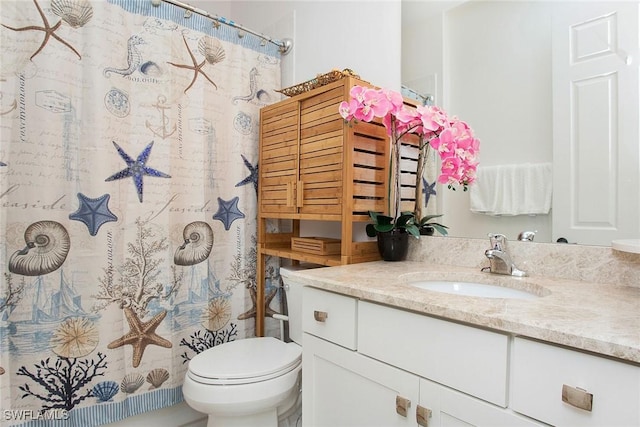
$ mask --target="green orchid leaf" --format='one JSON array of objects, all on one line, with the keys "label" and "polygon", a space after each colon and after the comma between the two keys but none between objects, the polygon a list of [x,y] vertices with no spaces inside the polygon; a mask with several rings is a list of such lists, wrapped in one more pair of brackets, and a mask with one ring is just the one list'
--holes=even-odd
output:
[{"label": "green orchid leaf", "polygon": [[394,224],[389,224],[391,223],[387,224],[375,224],[374,227],[377,232],[388,232],[394,229],[395,228]]},{"label": "green orchid leaf", "polygon": [[422,224],[420,225],[423,227],[429,227],[429,226],[433,227],[438,226],[445,229],[449,228],[449,227],[439,223],[435,222],[428,222],[430,223]]},{"label": "green orchid leaf", "polygon": [[367,224],[365,229],[367,236],[371,237],[375,237],[377,234],[374,224]]},{"label": "green orchid leaf", "polygon": [[392,224],[393,220],[393,218],[389,216],[383,215],[373,211],[369,211],[369,215],[371,219],[374,224],[382,224],[380,225]]},{"label": "green orchid leaf", "polygon": [[401,215],[396,221],[396,226],[399,228],[405,228],[408,226],[413,225],[415,224],[414,219],[413,213],[409,212],[406,212]]},{"label": "green orchid leaf", "polygon": [[405,227],[405,229],[406,231],[416,238],[420,239],[419,238],[420,236],[419,229],[415,224],[411,224]]},{"label": "green orchid leaf", "polygon": [[423,225],[428,224],[431,220],[435,218],[441,217],[444,215],[442,214],[436,214],[432,215],[428,215],[424,217],[420,220],[420,224]]},{"label": "green orchid leaf", "polygon": [[447,227],[437,223],[433,223],[429,225],[432,227],[441,234],[441,235],[446,236],[448,235],[448,231],[445,229],[449,227]]}]

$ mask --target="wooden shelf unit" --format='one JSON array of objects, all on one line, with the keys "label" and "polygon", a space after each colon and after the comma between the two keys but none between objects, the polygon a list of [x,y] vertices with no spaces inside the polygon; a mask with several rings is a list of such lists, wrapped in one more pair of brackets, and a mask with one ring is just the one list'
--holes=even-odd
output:
[{"label": "wooden shelf unit", "polygon": [[[338,107],[341,102],[349,100],[349,90],[355,85],[372,86],[366,82],[350,77],[345,77],[338,81],[262,108],[260,116],[260,150],[259,164],[257,293],[256,335],[264,335],[264,316],[265,256],[273,256],[328,266],[344,265],[380,259],[375,241],[353,241],[353,223],[369,221],[368,210],[384,212],[387,206],[389,153],[390,145],[386,130],[380,121],[372,122],[346,123],[339,114]],[[291,249],[291,237],[300,237],[300,220],[319,221],[335,221],[341,223],[341,243],[339,255],[317,255]],[[266,222],[271,219],[290,220],[294,231],[287,233],[267,233]]]}]

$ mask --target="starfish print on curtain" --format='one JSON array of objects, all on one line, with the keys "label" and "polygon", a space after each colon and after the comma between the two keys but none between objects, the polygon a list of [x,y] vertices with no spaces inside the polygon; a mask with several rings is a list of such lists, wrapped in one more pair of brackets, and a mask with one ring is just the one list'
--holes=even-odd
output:
[{"label": "starfish print on curtain", "polygon": [[132,365],[135,368],[139,366],[145,349],[148,345],[154,345],[166,348],[171,348],[173,343],[161,337],[155,333],[156,329],[164,319],[167,313],[166,311],[162,311],[155,316],[148,322],[142,322],[131,308],[125,308],[124,312],[130,328],[129,332],[120,338],[108,344],[107,349],[114,349],[126,345],[131,345],[133,348]]},{"label": "starfish print on curtain", "polygon": [[109,210],[108,203],[110,198],[110,194],[105,194],[97,198],[90,198],[79,192],[77,195],[80,204],[77,211],[69,215],[69,219],[83,222],[87,227],[91,236],[95,236],[101,226],[107,222],[116,221],[119,219]]},{"label": "starfish print on curtain", "polygon": [[43,26],[37,26],[33,25],[19,28],[12,27],[4,24],[0,24],[4,27],[17,32],[28,31],[40,31],[44,32],[44,38],[39,48],[30,57],[31,60],[41,52],[47,44],[50,38],[52,37],[70,49],[81,59],[81,56],[75,48],[55,33],[60,28],[63,21],[66,22],[74,28],[80,27],[84,25],[90,20],[93,15],[93,10],[91,4],[87,2],[85,5],[75,5],[77,10],[72,11],[64,7],[61,0],[54,0],[51,2],[54,13],[62,18],[52,27],[49,22],[40,6],[36,0],[33,1],[43,22]]},{"label": "starfish print on curtain", "polygon": [[229,230],[231,225],[236,219],[245,218],[245,215],[239,210],[238,205],[239,198],[237,196],[227,202],[219,197],[217,198],[219,206],[218,211],[213,215],[213,219],[216,219],[220,221],[224,224],[225,230]]},{"label": "starfish print on curtain", "polygon": [[113,143],[121,157],[126,163],[128,167],[105,179],[106,182],[121,179],[128,177],[132,177],[137,191],[139,201],[142,203],[143,199],[143,175],[167,178],[171,178],[171,176],[167,174],[146,166],[153,144],[153,142],[147,145],[140,155],[134,161],[114,140]]},{"label": "starfish print on curtain", "polygon": [[257,194],[258,186],[258,163],[254,166],[246,159],[244,155],[241,155],[245,166],[249,169],[250,175],[245,178],[234,186],[238,187],[252,183]]},{"label": "starfish print on curtain", "polygon": [[185,88],[184,93],[186,94],[189,89],[193,86],[199,74],[201,74],[207,80],[217,89],[217,86],[213,80],[207,76],[203,70],[204,64],[209,63],[212,65],[223,60],[225,56],[224,50],[219,41],[206,35],[200,40],[198,45],[200,53],[204,55],[205,58],[202,62],[198,63],[183,34],[183,40],[192,62],[192,65],[184,64],[178,64],[168,61],[167,63],[175,67],[184,69],[193,70],[194,74],[190,84]]}]

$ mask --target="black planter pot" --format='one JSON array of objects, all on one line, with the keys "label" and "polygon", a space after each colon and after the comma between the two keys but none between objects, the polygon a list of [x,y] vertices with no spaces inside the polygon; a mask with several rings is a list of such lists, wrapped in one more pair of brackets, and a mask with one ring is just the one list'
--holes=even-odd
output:
[{"label": "black planter pot", "polygon": [[403,230],[395,229],[394,230],[377,234],[377,243],[379,252],[383,260],[388,261],[401,261],[405,259],[408,251],[409,234]]},{"label": "black planter pot", "polygon": [[433,236],[435,231],[434,227],[428,226],[422,226],[421,228],[420,226],[419,233],[420,235],[429,236]]}]

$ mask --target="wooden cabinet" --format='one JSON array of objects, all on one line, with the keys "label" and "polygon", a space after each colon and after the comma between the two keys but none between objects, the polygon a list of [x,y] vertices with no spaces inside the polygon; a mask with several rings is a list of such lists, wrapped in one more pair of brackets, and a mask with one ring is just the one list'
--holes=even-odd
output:
[{"label": "wooden cabinet", "polygon": [[[260,118],[258,221],[257,309],[256,334],[263,335],[265,256],[275,256],[329,266],[377,260],[379,256],[375,241],[354,241],[353,223],[369,221],[368,210],[385,212],[388,183],[389,138],[381,122],[346,123],[339,114],[338,107],[341,102],[349,100],[349,90],[355,85],[370,85],[365,82],[348,76],[338,81],[262,108]],[[300,236],[300,220],[336,221],[340,223],[341,237],[339,254],[321,254],[292,249],[291,238]],[[267,233],[268,220],[291,220],[291,233]]]},{"label": "wooden cabinet", "polygon": [[[303,425],[310,427],[319,426],[408,426],[447,427],[480,426],[531,427],[544,425],[514,412],[507,404],[509,337],[503,334],[453,323],[312,288],[303,288]],[[344,325],[344,331],[338,330],[337,325]]]},{"label": "wooden cabinet", "polygon": [[368,221],[368,210],[381,211],[385,209],[389,139],[381,123],[345,123],[338,113],[338,106],[343,101],[349,101],[349,89],[355,85],[370,85],[349,76],[333,83],[265,107],[261,109],[259,188],[259,217],[272,218],[346,221]]}]

